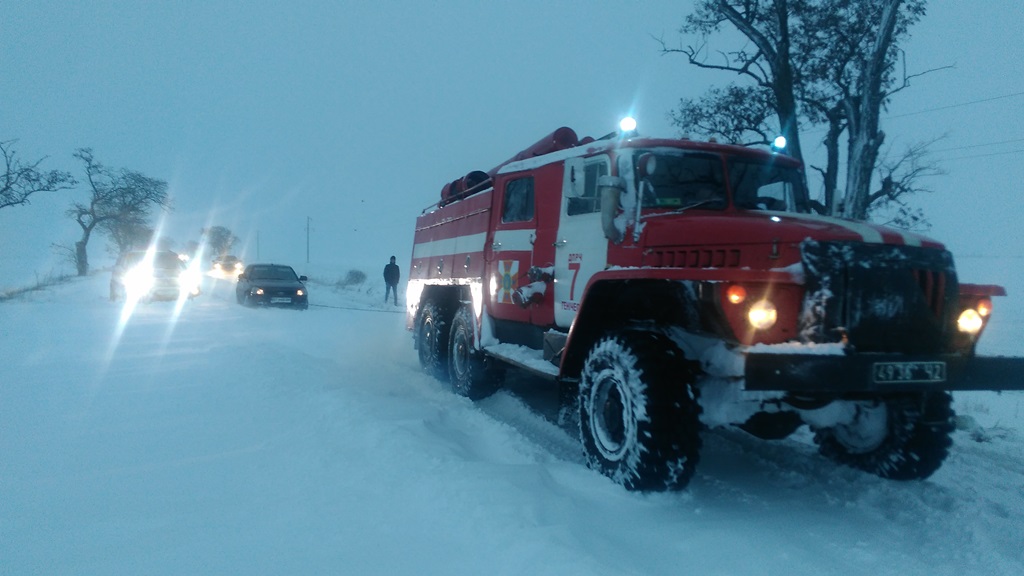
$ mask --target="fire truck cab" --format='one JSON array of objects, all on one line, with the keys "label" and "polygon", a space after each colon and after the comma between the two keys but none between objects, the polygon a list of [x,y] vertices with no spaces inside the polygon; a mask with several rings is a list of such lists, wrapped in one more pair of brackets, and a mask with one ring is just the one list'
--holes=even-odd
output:
[{"label": "fire truck cab", "polygon": [[577,419],[588,464],[630,489],[669,490],[685,487],[699,459],[700,431],[707,426],[737,426],[762,438],[783,438],[805,423],[813,428],[823,455],[891,479],[925,478],[937,469],[947,452],[953,427],[948,389],[1021,389],[1021,380],[1007,376],[1024,367],[1021,359],[977,359],[973,349],[991,315],[992,297],[1006,294],[999,286],[959,284],[951,254],[937,241],[909,232],[819,215],[808,195],[800,163],[784,154],[711,142],[641,137],[631,131],[594,140],[563,126],[490,171],[474,171],[443,186],[440,200],[417,218],[407,295],[407,319],[422,368],[473,399],[495,392],[507,367],[528,370],[560,384],[566,413]]}]

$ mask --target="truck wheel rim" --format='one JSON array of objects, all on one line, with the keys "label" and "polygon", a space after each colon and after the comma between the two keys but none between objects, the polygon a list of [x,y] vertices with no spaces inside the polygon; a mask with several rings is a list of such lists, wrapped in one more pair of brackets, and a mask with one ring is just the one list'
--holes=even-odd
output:
[{"label": "truck wheel rim", "polygon": [[425,364],[430,361],[435,344],[435,339],[433,323],[431,318],[426,318],[423,322],[421,330],[420,347],[419,351],[421,363]]},{"label": "truck wheel rim", "polygon": [[834,435],[836,439],[849,452],[853,454],[863,454],[873,451],[881,445],[888,435],[888,411],[885,403],[880,403],[874,406],[862,404],[856,406],[856,415],[851,423],[838,425],[834,428]]},{"label": "truck wheel rim", "polygon": [[597,448],[606,459],[614,461],[621,459],[627,448],[628,429],[632,427],[632,410],[629,403],[625,402],[618,379],[609,374],[605,374],[595,383],[591,407],[591,430]]},{"label": "truck wheel rim", "polygon": [[456,335],[452,352],[453,356],[453,363],[455,376],[460,379],[468,372],[468,347],[464,332],[460,330]]}]

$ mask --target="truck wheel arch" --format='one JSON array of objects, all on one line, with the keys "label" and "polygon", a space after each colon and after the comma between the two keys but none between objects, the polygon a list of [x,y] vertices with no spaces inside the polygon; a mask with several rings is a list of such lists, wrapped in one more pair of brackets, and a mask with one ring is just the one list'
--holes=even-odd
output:
[{"label": "truck wheel arch", "polygon": [[603,280],[595,277],[587,286],[577,315],[570,329],[560,369],[562,379],[578,379],[585,359],[594,343],[610,330],[616,330],[639,325],[672,326],[695,332],[701,330],[702,303],[691,292],[683,282],[655,279],[628,280],[614,279]]}]

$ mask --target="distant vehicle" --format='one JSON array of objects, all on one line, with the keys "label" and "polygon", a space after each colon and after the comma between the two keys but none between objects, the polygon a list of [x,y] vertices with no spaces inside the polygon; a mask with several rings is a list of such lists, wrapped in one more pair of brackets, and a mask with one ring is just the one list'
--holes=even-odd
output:
[{"label": "distant vehicle", "polygon": [[131,251],[120,256],[112,272],[110,284],[110,300],[115,301],[122,299],[141,300],[174,300],[185,297],[192,298],[200,293],[200,284],[198,275],[187,266],[177,253],[170,251]]},{"label": "distant vehicle", "polygon": [[213,271],[222,276],[236,276],[242,272],[244,268],[244,265],[240,259],[232,255],[227,255],[213,259]]},{"label": "distant vehicle", "polygon": [[238,303],[248,306],[262,306],[289,307],[304,310],[308,308],[308,294],[305,284],[307,276],[298,276],[290,266],[273,264],[250,264],[238,278],[236,289],[236,298]]}]

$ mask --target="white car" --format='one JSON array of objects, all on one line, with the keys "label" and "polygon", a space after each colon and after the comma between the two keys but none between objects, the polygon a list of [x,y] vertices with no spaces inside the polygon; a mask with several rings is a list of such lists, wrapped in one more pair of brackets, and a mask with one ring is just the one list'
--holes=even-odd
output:
[{"label": "white car", "polygon": [[113,269],[110,284],[110,300],[115,301],[122,299],[145,300],[190,298],[200,294],[199,278],[176,253],[169,251],[133,251],[121,255]]}]

